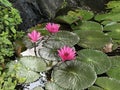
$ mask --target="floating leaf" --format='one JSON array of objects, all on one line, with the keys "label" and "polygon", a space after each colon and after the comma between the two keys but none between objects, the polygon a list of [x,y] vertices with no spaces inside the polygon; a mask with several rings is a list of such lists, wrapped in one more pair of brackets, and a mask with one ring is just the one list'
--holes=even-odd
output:
[{"label": "floating leaf", "polygon": [[44,48],[46,47],[42,48],[38,51],[40,56],[45,59],[48,60],[49,60],[53,61],[58,60],[58,55],[55,54],[57,54],[57,50],[56,49]]},{"label": "floating leaf", "polygon": [[101,87],[105,90],[119,90],[120,88],[120,82],[119,81],[112,78],[102,77],[99,78],[98,77],[95,83],[97,85],[100,87]]},{"label": "floating leaf", "polygon": [[[80,16],[82,19],[83,20],[87,20],[91,19],[94,15],[92,11],[87,10],[77,9],[76,11],[75,9],[75,14]],[[71,13],[70,12],[70,14],[71,14]],[[75,16],[75,15],[74,14],[74,16]]]},{"label": "floating leaf", "polygon": [[41,72],[46,70],[46,64],[42,58],[38,57],[34,57],[30,56],[32,57],[24,57],[20,58],[20,63],[28,69],[33,70],[31,71]]},{"label": "floating leaf", "polygon": [[95,20],[100,21],[104,20],[111,21],[116,21],[114,22],[119,21],[120,21],[120,13],[118,12],[114,12],[116,13],[108,13],[102,14],[98,14],[95,16]]},{"label": "floating leaf", "polygon": [[[41,75],[36,72],[32,71],[28,69],[23,66],[21,66],[17,69],[16,73],[16,77],[19,81],[19,83],[29,83],[37,80],[37,78],[38,80],[40,76]],[[22,80],[22,81],[21,82],[21,80]]]},{"label": "floating leaf", "polygon": [[76,21],[80,19],[79,18],[75,16],[65,15],[63,16],[59,16],[55,18],[55,21],[61,23],[71,24]]},{"label": "floating leaf", "polygon": [[72,32],[64,31],[62,31],[57,33],[56,34],[51,36],[44,44],[46,47],[51,48],[59,48],[64,46],[65,45],[72,46],[78,43],[79,41],[79,37],[77,36],[78,35]]},{"label": "floating leaf", "polygon": [[112,58],[110,59],[112,63],[112,67],[110,69],[107,73],[108,76],[114,78],[118,80],[120,80],[120,56],[112,56],[114,57],[110,57]]},{"label": "floating leaf", "polygon": [[102,32],[100,31],[95,31],[91,30],[93,31],[89,30],[75,30],[77,31],[73,31],[79,36],[80,40],[78,44],[79,45],[85,48],[98,49],[103,49],[103,47],[107,44],[109,44],[111,40],[110,39],[109,37]]},{"label": "floating leaf", "polygon": [[105,90],[101,88],[102,87],[94,86],[90,86],[92,87],[88,88],[88,90]]},{"label": "floating leaf", "polygon": [[92,85],[93,85],[94,81],[95,83],[96,78],[96,74],[92,67],[91,67],[88,65],[79,61],[66,61],[68,62],[63,62],[60,66],[55,68],[52,75],[54,82],[61,87],[65,88],[69,90],[78,90],[87,88]]},{"label": "floating leaf", "polygon": [[109,31],[108,34],[108,35],[114,39],[120,39],[120,23],[116,23],[114,24],[105,26],[104,29],[104,31]]},{"label": "floating leaf", "polygon": [[48,82],[45,86],[45,90],[67,90],[60,87],[56,84],[53,82]]},{"label": "floating leaf", "polygon": [[20,60],[16,62],[11,62],[7,65],[8,67],[8,72],[10,73],[12,73],[10,72],[15,73],[16,77],[17,78],[19,83],[29,83],[34,81],[38,79],[39,79],[40,75],[38,72],[41,72],[46,70],[46,65],[44,61],[40,58],[36,57],[23,57],[21,58],[20,59]]},{"label": "floating leaf", "polygon": [[101,74],[109,70],[111,66],[111,63],[108,56],[102,52],[97,50],[87,49],[82,49],[84,50],[80,50],[78,53],[78,56],[81,58],[79,60],[86,63],[87,64],[92,65],[90,66],[94,67],[95,70],[97,74]]},{"label": "floating leaf", "polygon": [[98,30],[102,31],[102,27],[99,23],[91,21],[83,21],[81,22],[76,22],[77,24],[76,25],[74,24],[71,25],[72,29],[75,30]]}]

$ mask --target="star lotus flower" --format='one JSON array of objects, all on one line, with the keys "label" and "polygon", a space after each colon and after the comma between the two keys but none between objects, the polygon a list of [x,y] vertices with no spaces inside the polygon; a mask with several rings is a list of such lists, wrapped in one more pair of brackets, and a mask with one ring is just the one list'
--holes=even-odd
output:
[{"label": "star lotus flower", "polygon": [[62,47],[59,51],[58,49],[58,56],[60,56],[62,60],[62,62],[69,60],[74,60],[75,58],[76,52],[73,48],[66,46]]},{"label": "star lotus flower", "polygon": [[60,25],[59,24],[51,23],[47,23],[45,28],[47,28],[45,29],[49,31],[47,32],[53,33],[57,33],[59,31]]},{"label": "star lotus flower", "polygon": [[35,43],[36,42],[40,39],[44,37],[42,36],[41,35],[41,34],[35,30],[34,30],[30,33],[28,33],[28,37],[30,38],[31,42]]}]

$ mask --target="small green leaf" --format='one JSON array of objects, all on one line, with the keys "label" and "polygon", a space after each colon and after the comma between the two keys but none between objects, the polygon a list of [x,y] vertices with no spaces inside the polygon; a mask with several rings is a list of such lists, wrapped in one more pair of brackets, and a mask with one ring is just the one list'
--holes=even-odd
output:
[{"label": "small green leaf", "polygon": [[97,74],[101,74],[104,73],[110,69],[111,65],[111,63],[108,56],[102,52],[97,50],[87,49],[82,49],[84,50],[81,50],[78,52],[78,56],[81,58],[79,60],[86,63],[87,64],[92,65],[90,66],[94,67],[95,70]]},{"label": "small green leaf", "polygon": [[20,58],[20,62],[24,67],[25,65],[26,69],[31,70],[37,72],[41,72],[46,70],[46,64],[42,58],[38,57],[34,57],[30,56],[32,57],[28,56],[30,57],[24,57]]},{"label": "small green leaf", "polygon": [[108,72],[107,73],[108,76],[114,78],[118,80],[120,80],[120,56],[114,56],[110,58],[111,62],[112,62],[112,66]]},{"label": "small green leaf", "polygon": [[54,61],[59,59],[57,54],[57,50],[56,49],[44,48],[46,47],[39,49],[39,51],[38,52],[41,57],[47,60]]},{"label": "small green leaf", "polygon": [[75,30],[97,30],[102,31],[102,27],[99,23],[91,21],[83,21],[81,22],[76,22],[77,24],[76,25],[74,24],[71,25],[72,29]]},{"label": "small green leaf", "polygon": [[99,79],[98,77],[95,83],[97,86],[101,87],[105,90],[119,90],[120,88],[120,82],[118,80],[111,78],[104,77],[100,77]]},{"label": "small green leaf", "polygon": [[48,90],[67,90],[65,89],[60,87],[56,84],[53,82],[49,82],[45,85],[45,89]]},{"label": "small green leaf", "polygon": [[90,86],[92,87],[88,88],[88,90],[105,90],[101,88],[102,87],[94,86]]},{"label": "small green leaf", "polygon": [[78,44],[79,45],[83,47],[83,48],[98,49],[100,50],[104,48],[103,47],[111,42],[110,38],[102,32],[101,31],[97,31],[96,29],[96,31],[90,30],[75,30],[77,31],[73,31],[79,36],[80,40]]},{"label": "small green leaf", "polygon": [[62,65],[61,63],[59,67],[54,68],[52,76],[55,83],[61,87],[66,89],[69,90],[79,90],[87,88],[94,84],[94,83],[96,79],[96,74],[92,67],[86,64],[76,60],[77,61],[71,61],[63,62]]},{"label": "small green leaf", "polygon": [[44,44],[46,47],[51,48],[57,48],[57,49],[62,47],[66,45],[71,46],[73,46],[79,42],[79,37],[77,36],[78,35],[72,32],[65,31],[61,31],[57,33],[56,34],[51,36]]}]

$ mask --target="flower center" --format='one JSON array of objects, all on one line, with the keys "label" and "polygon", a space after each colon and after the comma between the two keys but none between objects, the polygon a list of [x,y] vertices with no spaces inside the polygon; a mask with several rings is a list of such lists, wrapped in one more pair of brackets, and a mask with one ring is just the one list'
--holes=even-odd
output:
[{"label": "flower center", "polygon": [[66,52],[64,55],[67,56],[70,54]]}]

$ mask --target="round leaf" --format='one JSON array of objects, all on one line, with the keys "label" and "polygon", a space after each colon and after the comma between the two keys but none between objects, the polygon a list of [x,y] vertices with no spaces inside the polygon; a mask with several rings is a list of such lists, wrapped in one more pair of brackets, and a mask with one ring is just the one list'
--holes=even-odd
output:
[{"label": "round leaf", "polygon": [[60,66],[55,68],[52,75],[53,77],[54,82],[61,87],[65,88],[69,90],[77,90],[84,89],[92,85],[93,85],[94,81],[95,83],[96,78],[96,74],[92,67],[91,67],[88,65],[79,61],[66,61],[68,62],[63,62]]},{"label": "round leaf", "polygon": [[93,31],[89,30],[78,30],[74,31],[76,34],[78,34],[78,35],[80,39],[79,43],[77,44],[85,48],[98,49],[103,49],[103,48],[105,45],[110,43],[110,38],[102,32],[100,31],[95,31],[91,30]]},{"label": "round leaf", "polygon": [[55,54],[57,54],[57,50],[48,48],[43,47],[45,48],[42,48],[38,51],[40,56],[45,59],[48,60],[49,60],[53,61],[58,60],[58,55]]},{"label": "round leaf", "polygon": [[57,33],[56,34],[51,36],[44,44],[46,47],[51,48],[59,48],[64,46],[65,45],[72,46],[78,43],[79,39],[79,37],[77,36],[78,35],[72,32],[64,31],[62,31]]},{"label": "round leaf", "polygon": [[88,88],[88,90],[105,90],[101,88],[96,86],[90,86],[92,87]]},{"label": "round leaf", "polygon": [[73,26],[71,26],[73,30],[98,30],[102,31],[102,27],[99,23],[91,21],[83,21],[81,22],[77,22],[77,25],[73,24],[71,25]]},{"label": "round leaf", "polygon": [[42,58],[38,57],[34,57],[30,56],[32,57],[24,57],[20,58],[20,60],[21,64],[27,68],[28,69],[33,70],[31,71],[41,72],[46,70],[46,64]]},{"label": "round leaf", "polygon": [[95,83],[97,85],[100,87],[101,87],[105,90],[119,90],[120,88],[120,82],[112,78],[102,77],[99,78],[98,77]]},{"label": "round leaf", "polygon": [[112,63],[112,67],[110,69],[107,73],[108,76],[114,78],[118,80],[120,80],[120,56],[113,56],[115,57],[111,57],[111,59],[110,59]]},{"label": "round leaf", "polygon": [[[24,84],[25,83],[29,83],[37,80],[38,78],[39,80],[40,74],[37,73],[33,71],[27,69],[23,66],[22,66],[18,68],[16,72],[16,77],[17,77],[19,81],[20,82],[18,83],[23,83],[24,80]],[[21,82],[21,81],[23,78],[23,81]]]},{"label": "round leaf", "polygon": [[112,13],[99,14],[98,13],[95,17],[95,20],[100,21],[105,20],[109,21],[107,20],[112,21],[120,21],[120,13],[118,12],[114,13],[110,12]]},{"label": "round leaf", "polygon": [[87,64],[92,65],[90,66],[94,67],[95,70],[97,74],[101,74],[104,73],[110,69],[111,65],[111,63],[107,55],[100,51],[96,50],[86,49],[82,49],[84,50],[81,50],[78,52],[78,56],[81,58],[79,60],[86,63]]},{"label": "round leaf", "polygon": [[45,87],[45,90],[67,90],[60,87],[56,84],[53,82],[48,82]]}]

